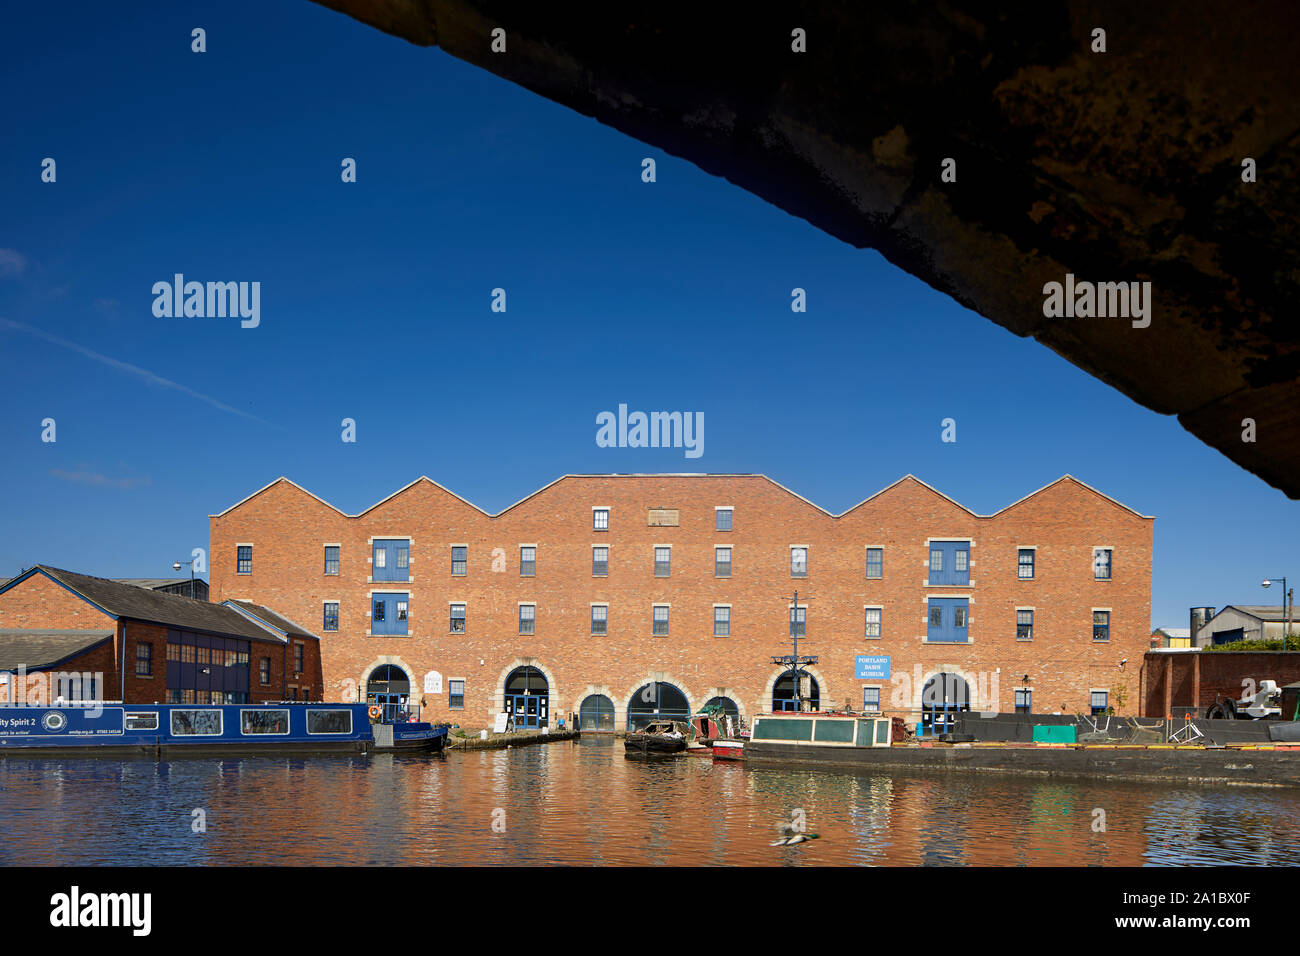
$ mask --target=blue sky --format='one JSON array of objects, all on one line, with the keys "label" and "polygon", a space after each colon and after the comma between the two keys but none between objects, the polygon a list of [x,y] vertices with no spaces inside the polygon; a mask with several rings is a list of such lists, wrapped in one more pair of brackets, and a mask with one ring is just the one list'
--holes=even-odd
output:
[{"label": "blue sky", "polygon": [[[162,576],[208,538],[207,518],[282,474],[353,513],[425,473],[485,509],[495,512],[566,472],[762,472],[837,514],[909,472],[978,512],[990,513],[1067,472],[1157,520],[1152,623],[1185,626],[1188,606],[1277,602],[1260,578],[1291,572],[1300,507],[1183,431],[1174,419],[1145,410],[1042,347],[965,310],[869,251],[855,250],[725,181],[432,49],[420,49],[308,2],[281,2],[48,8],[30,4],[6,13],[0,55],[9,92],[0,161],[0,442],[0,577],[40,561],[106,576]],[[681,449],[597,448],[595,415],[618,407],[704,412],[704,457],[686,460]],[[194,280],[261,282],[261,324],[244,330],[237,319],[154,317],[151,287],[179,272]],[[808,313],[790,313],[791,288],[807,289]],[[358,183],[340,182],[342,158],[358,160]],[[190,52],[190,30],[206,28],[208,53]],[[957,419],[957,443],[940,443],[943,418]],[[57,184],[39,181],[44,157],[57,160]],[[641,159],[657,159],[658,182],[641,182]],[[490,312],[491,289],[506,289],[507,313]],[[344,417],[357,420],[357,443],[339,440]],[[41,421],[56,419],[57,442],[41,442]]]}]

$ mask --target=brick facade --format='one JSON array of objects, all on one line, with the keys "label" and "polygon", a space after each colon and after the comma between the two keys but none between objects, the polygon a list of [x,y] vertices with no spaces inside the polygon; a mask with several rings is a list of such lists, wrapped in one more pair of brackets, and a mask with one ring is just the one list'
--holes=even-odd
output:
[{"label": "brick facade", "polygon": [[[783,670],[768,658],[788,652],[788,598],[796,587],[808,606],[806,651],[821,658],[810,670],[819,684],[822,705],[862,706],[863,686],[880,687],[882,709],[916,715],[922,685],[938,671],[964,675],[978,709],[1013,710],[1015,687],[1030,687],[1035,711],[1087,711],[1092,690],[1108,690],[1119,711],[1132,714],[1138,703],[1137,671],[1148,648],[1153,522],[1068,476],[991,516],[977,516],[909,475],[837,518],[760,475],[563,477],[494,517],[423,478],[358,515],[349,516],[282,478],[210,520],[212,600],[245,599],[269,606],[321,634],[326,699],[343,698],[382,662],[402,666],[429,717],[482,726],[503,708],[504,681],[513,668],[528,662],[548,678],[551,718],[577,710],[589,692],[611,697],[621,730],[630,698],[649,680],[666,680],[685,692],[693,709],[715,695],[732,697],[746,717],[771,709],[771,689]],[[970,539],[970,586],[927,586],[928,539]],[[928,596],[969,598],[969,644],[927,643]],[[372,591],[409,592],[408,636],[369,636]],[[408,583],[371,582],[372,541],[378,538],[411,539]],[[889,655],[891,680],[854,680],[854,655]],[[1113,548],[1112,579],[1094,581],[1093,547]],[[1034,640],[1016,638],[1016,608],[1034,608]],[[1110,609],[1110,640],[1093,642],[1092,610]],[[882,638],[863,636],[866,605],[882,607]],[[1018,579],[1018,548],[1036,547],[1035,578]],[[732,577],[714,577],[714,547],[732,547]],[[883,577],[867,580],[865,564],[868,546],[883,547]],[[808,546],[807,576],[791,577],[790,546]],[[592,545],[610,548],[608,577],[592,576]],[[713,637],[716,604],[731,605],[730,636]],[[669,604],[669,636],[652,635],[654,604]],[[519,604],[536,604],[535,634],[519,635]],[[591,635],[591,604],[608,603],[607,632]],[[448,680],[466,680],[464,710],[448,708]],[[654,546],[671,545],[670,576],[654,574]],[[325,601],[339,602],[339,631],[321,631]],[[520,545],[536,545],[536,572],[520,575]],[[650,526],[651,509],[676,509],[678,526]],[[452,575],[452,545],[467,546],[467,574]],[[466,604],[465,633],[451,633],[450,604]],[[236,546],[252,545],[252,573],[237,573]],[[715,531],[715,507],[733,507],[732,531]],[[339,546],[339,574],[325,574],[325,545]],[[592,530],[592,508],[609,507],[609,531]],[[442,675],[442,693],[421,695],[426,672]]]},{"label": "brick facade", "polygon": [[1222,698],[1237,700],[1249,689],[1253,692],[1262,680],[1273,680],[1281,687],[1300,680],[1300,652],[1228,652],[1164,651],[1147,653],[1143,664],[1142,685],[1142,716],[1163,718],[1171,714],[1180,715],[1185,708],[1196,708],[1199,716],[1205,716],[1206,709]]}]

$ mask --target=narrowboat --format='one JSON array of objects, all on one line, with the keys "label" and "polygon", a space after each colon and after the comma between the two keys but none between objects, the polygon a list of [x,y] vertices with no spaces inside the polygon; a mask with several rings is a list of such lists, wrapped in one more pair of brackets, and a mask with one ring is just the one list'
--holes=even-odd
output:
[{"label": "narrowboat", "polygon": [[787,712],[761,715],[755,718],[749,742],[744,746],[743,755],[746,760],[816,758],[828,757],[828,751],[863,750],[891,747],[893,731],[891,718],[847,713],[811,712]]},{"label": "narrowboat", "polygon": [[744,740],[736,738],[726,738],[713,741],[712,753],[714,760],[730,760],[737,761],[744,760]]},{"label": "narrowboat", "polygon": [[626,759],[645,760],[672,757],[685,751],[692,734],[690,726],[682,721],[668,720],[651,721],[642,730],[628,733],[624,739]]},{"label": "narrowboat", "polygon": [[365,753],[377,751],[441,750],[448,727],[415,722],[372,723],[367,705],[293,702],[209,705],[175,704],[130,705],[79,702],[72,704],[0,704],[0,757],[12,754],[149,754],[153,755],[255,753]]}]

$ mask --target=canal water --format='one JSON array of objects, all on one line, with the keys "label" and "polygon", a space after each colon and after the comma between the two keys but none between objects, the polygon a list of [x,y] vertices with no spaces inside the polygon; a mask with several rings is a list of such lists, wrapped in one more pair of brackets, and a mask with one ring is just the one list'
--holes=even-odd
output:
[{"label": "canal water", "polygon": [[[1248,788],[1201,788],[1049,781],[1006,776],[877,773],[816,769],[760,768],[688,757],[648,764],[624,760],[621,740],[591,736],[574,742],[434,756],[184,758],[176,759],[0,759],[0,864],[513,865],[1036,865],[1295,864],[1300,861],[1300,793]],[[792,847],[773,847],[779,825],[801,819],[819,839]]]}]

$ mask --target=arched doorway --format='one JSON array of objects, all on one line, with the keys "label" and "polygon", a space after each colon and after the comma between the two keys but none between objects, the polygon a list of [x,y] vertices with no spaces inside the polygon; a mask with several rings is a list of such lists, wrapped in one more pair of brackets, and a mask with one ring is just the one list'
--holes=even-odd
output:
[{"label": "arched doorway", "polygon": [[613,701],[607,696],[600,694],[590,694],[582,701],[579,711],[579,730],[584,731],[605,731],[612,732],[614,728],[614,717],[615,711]]},{"label": "arched doorway", "polygon": [[505,681],[504,706],[506,713],[514,717],[514,724],[517,729],[534,728],[549,725],[549,685],[545,676],[537,667],[526,665],[512,670]]},{"label": "arched doorway", "polygon": [[923,687],[921,704],[922,712],[921,733],[927,736],[952,732],[956,729],[957,715],[970,710],[969,701],[970,697],[967,682],[957,674],[943,672],[932,676]]},{"label": "arched doorway", "polygon": [[633,695],[627,709],[628,716],[627,729],[632,731],[641,729],[652,721],[659,719],[666,719],[686,721],[690,715],[689,703],[684,693],[673,684],[658,681],[641,686]]},{"label": "arched doorway", "polygon": [[[772,692],[772,708],[774,712],[799,710],[799,702],[796,696],[795,672],[787,669],[775,683]],[[819,711],[820,691],[818,680],[806,671],[802,671],[801,675],[805,683],[802,699],[805,710]]]},{"label": "arched doorway", "polygon": [[389,722],[404,720],[409,703],[410,685],[408,676],[402,668],[389,664],[377,666],[368,677],[366,689],[366,703],[379,705],[383,711],[382,721]]}]

